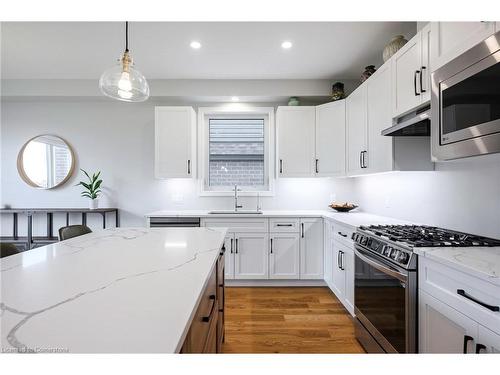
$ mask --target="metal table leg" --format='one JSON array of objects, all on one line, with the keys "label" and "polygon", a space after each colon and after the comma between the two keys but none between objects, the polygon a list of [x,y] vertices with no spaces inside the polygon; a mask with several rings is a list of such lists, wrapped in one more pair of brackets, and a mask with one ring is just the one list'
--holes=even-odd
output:
[{"label": "metal table leg", "polygon": [[86,225],[87,221],[87,214],[84,212],[82,212],[82,225]]},{"label": "metal table leg", "polygon": [[102,212],[102,216],[103,222],[102,220],[103,224],[103,229],[107,228],[106,227],[106,212]]},{"label": "metal table leg", "polygon": [[33,235],[32,230],[33,218],[32,213],[28,213],[27,220],[28,226],[27,231],[27,235],[28,249],[31,249],[33,244]]}]

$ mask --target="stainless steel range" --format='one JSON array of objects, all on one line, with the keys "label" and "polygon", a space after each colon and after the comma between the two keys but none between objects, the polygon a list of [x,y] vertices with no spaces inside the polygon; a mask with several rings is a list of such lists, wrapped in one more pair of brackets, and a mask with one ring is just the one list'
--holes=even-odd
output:
[{"label": "stainless steel range", "polygon": [[463,247],[476,246],[500,246],[500,241],[492,239],[430,226],[404,225],[374,225],[366,227],[361,227],[351,236],[355,243],[355,295],[356,337],[368,352],[409,353],[416,353],[418,348],[417,331],[417,278],[417,255],[412,252],[414,247],[432,247],[455,246]]}]

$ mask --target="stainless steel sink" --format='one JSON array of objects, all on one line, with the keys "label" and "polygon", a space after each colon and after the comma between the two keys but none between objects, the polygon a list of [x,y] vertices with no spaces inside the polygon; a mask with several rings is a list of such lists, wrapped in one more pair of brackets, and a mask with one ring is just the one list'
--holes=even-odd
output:
[{"label": "stainless steel sink", "polygon": [[213,214],[215,215],[220,214],[233,215],[231,214],[257,215],[261,215],[262,213],[262,211],[249,210],[237,210],[239,211],[231,210],[216,210],[212,211],[209,211],[208,214]]}]

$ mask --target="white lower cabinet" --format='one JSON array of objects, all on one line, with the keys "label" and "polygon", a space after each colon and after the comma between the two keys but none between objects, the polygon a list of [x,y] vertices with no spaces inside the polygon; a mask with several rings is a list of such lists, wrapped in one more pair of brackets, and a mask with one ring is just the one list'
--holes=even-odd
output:
[{"label": "white lower cabinet", "polygon": [[420,256],[419,261],[419,322],[419,352],[424,353],[500,353],[500,314],[493,310],[500,300],[500,288],[487,282]]},{"label": "white lower cabinet", "polygon": [[233,235],[232,233],[227,235],[224,242],[225,252],[224,259],[225,257],[225,279],[234,279],[234,233]]},{"label": "white lower cabinet", "polygon": [[300,271],[300,257],[299,234],[295,233],[273,233],[270,237],[269,271],[269,279],[299,279]]},{"label": "white lower cabinet", "polygon": [[345,276],[345,285],[344,304],[348,311],[354,316],[354,253],[352,248],[345,247],[345,251],[343,255],[343,265]]},{"label": "white lower cabinet", "polygon": [[320,218],[305,218],[300,220],[300,279],[306,280],[315,279],[323,279],[323,255],[324,251],[323,246],[323,220]]},{"label": "white lower cabinet", "polygon": [[268,279],[268,261],[269,235],[266,233],[235,233],[234,270],[235,279]]}]

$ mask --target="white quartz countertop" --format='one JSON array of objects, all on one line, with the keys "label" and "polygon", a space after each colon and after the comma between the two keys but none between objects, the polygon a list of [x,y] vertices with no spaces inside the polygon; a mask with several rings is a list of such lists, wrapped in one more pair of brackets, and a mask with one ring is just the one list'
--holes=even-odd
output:
[{"label": "white quartz countertop", "polygon": [[2,352],[20,351],[88,353],[171,353],[179,351],[186,335],[210,273],[215,263],[224,240],[225,230],[204,228],[115,228],[96,232],[1,259],[0,329]]},{"label": "white quartz countertop", "polygon": [[320,217],[334,220],[350,226],[357,227],[364,225],[389,224],[412,224],[406,221],[362,212],[354,211],[347,213],[341,213],[330,210],[265,210],[260,214],[236,214],[232,213],[224,214],[211,214],[209,210],[192,210],[174,211],[165,210],[148,213],[144,216],[149,217],[193,217],[228,218],[226,217],[245,218],[294,217]]},{"label": "white quartz countertop", "polygon": [[415,248],[414,252],[420,256],[425,257],[463,272],[500,286],[500,247],[439,247],[435,248]]}]

